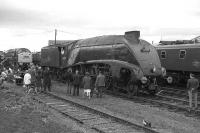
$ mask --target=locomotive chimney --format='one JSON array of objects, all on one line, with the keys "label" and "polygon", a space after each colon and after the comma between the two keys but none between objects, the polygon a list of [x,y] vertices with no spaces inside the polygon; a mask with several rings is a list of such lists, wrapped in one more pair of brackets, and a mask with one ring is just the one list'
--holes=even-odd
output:
[{"label": "locomotive chimney", "polygon": [[139,43],[140,33],[140,31],[127,31],[129,32],[125,32],[125,38],[129,41],[133,43]]}]

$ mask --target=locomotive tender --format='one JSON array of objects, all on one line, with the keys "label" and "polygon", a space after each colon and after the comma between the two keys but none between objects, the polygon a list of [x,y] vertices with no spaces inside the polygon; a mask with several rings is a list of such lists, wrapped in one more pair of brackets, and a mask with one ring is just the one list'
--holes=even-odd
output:
[{"label": "locomotive tender", "polygon": [[199,57],[200,51],[200,37],[197,37],[191,40],[186,40],[180,41],[182,40],[174,41],[168,41],[166,44],[166,41],[164,41],[156,47],[159,55],[162,66],[166,68],[167,71],[166,76],[166,82],[169,84],[186,84],[188,78],[190,73],[194,73],[198,77],[200,77],[200,55]]},{"label": "locomotive tender", "polygon": [[64,75],[67,70],[72,69],[74,72],[77,68],[83,75],[86,71],[90,72],[91,76],[95,78],[99,70],[103,71],[106,76],[106,88],[113,91],[117,91],[125,93],[131,96],[136,94],[141,91],[149,93],[155,93],[157,87],[156,81],[156,77],[162,76],[162,70],[160,61],[156,50],[154,46],[144,40],[138,38],[141,36],[139,31],[132,31],[124,33],[126,35],[108,35],[102,36],[79,40],[66,42],[63,44],[52,45],[41,48],[41,65],[44,67],[49,67],[53,71],[54,75],[60,75],[61,78],[64,78]]}]

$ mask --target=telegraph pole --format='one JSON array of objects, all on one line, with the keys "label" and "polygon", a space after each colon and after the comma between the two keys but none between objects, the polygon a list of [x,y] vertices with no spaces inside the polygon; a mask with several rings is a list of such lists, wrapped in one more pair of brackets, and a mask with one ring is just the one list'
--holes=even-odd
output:
[{"label": "telegraph pole", "polygon": [[57,29],[55,29],[55,44],[56,46],[56,41],[57,33]]}]

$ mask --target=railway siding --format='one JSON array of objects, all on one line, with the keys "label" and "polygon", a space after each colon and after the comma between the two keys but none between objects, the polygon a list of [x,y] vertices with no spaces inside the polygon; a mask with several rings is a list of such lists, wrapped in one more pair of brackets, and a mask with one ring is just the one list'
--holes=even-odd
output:
[{"label": "railway siding", "polygon": [[108,133],[112,132],[117,133],[117,132],[121,133],[121,132],[125,133],[134,132],[141,133],[145,132],[152,133],[158,133],[158,132],[152,129],[145,127],[144,126],[135,124],[123,119],[109,114],[83,105],[77,103],[60,97],[60,96],[57,95],[52,93],[49,93],[49,97],[48,95],[43,96],[39,96],[36,98],[34,98],[38,101],[48,105],[52,108],[56,110],[64,115],[69,117],[73,119],[82,124],[85,124],[89,126],[93,129],[100,132],[101,133]]},{"label": "railway siding", "polygon": [[53,93],[55,93],[63,97],[64,98],[74,101],[81,104],[86,105],[95,109],[101,110],[114,115],[139,124],[142,125],[142,121],[143,119],[147,120],[151,122],[152,126],[161,132],[180,132],[184,133],[193,132],[198,132],[200,129],[199,120],[196,119],[192,117],[186,117],[185,114],[177,113],[174,110],[170,111],[164,108],[156,107],[154,105],[148,104],[143,104],[139,102],[138,103],[133,101],[123,99],[107,95],[106,95],[101,99],[94,97],[90,100],[86,99],[81,96],[77,97],[70,96],[65,94],[66,92],[66,87],[64,84],[58,83],[54,83],[57,84],[53,86]]}]

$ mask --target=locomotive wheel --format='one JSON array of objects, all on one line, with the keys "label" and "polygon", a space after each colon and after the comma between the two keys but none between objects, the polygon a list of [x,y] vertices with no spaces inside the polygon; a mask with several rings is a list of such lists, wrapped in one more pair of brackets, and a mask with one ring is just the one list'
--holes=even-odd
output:
[{"label": "locomotive wheel", "polygon": [[134,84],[135,83],[131,83],[129,84],[128,85],[128,95],[130,99],[132,96],[137,96],[138,92],[138,85]]}]

